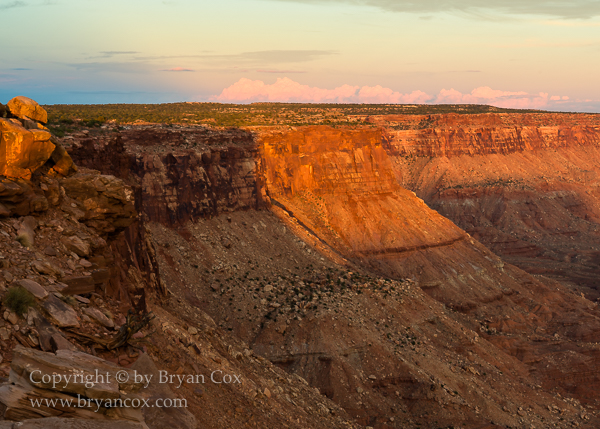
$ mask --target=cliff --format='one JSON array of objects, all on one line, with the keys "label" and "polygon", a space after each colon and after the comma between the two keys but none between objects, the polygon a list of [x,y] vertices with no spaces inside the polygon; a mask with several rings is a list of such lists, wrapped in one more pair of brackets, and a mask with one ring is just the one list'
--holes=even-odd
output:
[{"label": "cliff", "polygon": [[557,114],[488,114],[460,116],[452,115],[432,116],[431,129],[394,131],[399,118],[379,117],[388,150],[392,157],[395,173],[400,183],[418,194],[431,207],[450,219],[508,261],[532,273],[543,274],[572,284],[594,300],[600,297],[595,279],[599,266],[597,243],[600,225],[600,122],[597,115]]},{"label": "cliff", "polygon": [[[221,133],[202,128],[135,126],[121,131],[118,135],[110,134],[104,137],[91,138],[83,134],[67,140],[65,144],[71,154],[79,165],[97,168],[104,172],[123,178],[135,188],[137,209],[145,214],[147,220],[172,225],[229,211],[261,207],[260,185],[256,172],[259,166],[251,134],[240,130],[232,130]],[[98,156],[106,161],[99,164],[96,160]]]},{"label": "cliff", "polygon": [[[533,277],[503,261],[447,219],[431,209],[397,180],[420,182],[416,166],[427,166],[430,157],[401,157],[391,151],[387,132],[381,128],[337,129],[328,127],[258,128],[249,131],[143,125],[75,133],[62,140],[78,162],[114,174],[133,186],[145,236],[151,243],[168,298],[157,300],[156,312],[175,314],[188,325],[215,323],[201,335],[238,339],[241,352],[214,341],[190,361],[206,365],[224,357],[238,369],[253,359],[272,362],[278,378],[268,385],[252,375],[242,403],[226,420],[231,425],[248,418],[248,410],[276,404],[278,413],[288,404],[300,403],[292,381],[299,375],[362,425],[393,427],[460,424],[474,428],[494,423],[514,427],[597,423],[592,411],[597,407],[598,357],[595,343],[600,335],[600,324],[594,304],[552,280]],[[179,360],[190,362],[185,350],[195,329],[170,343],[177,355],[165,346],[156,351],[160,359],[170,360],[175,370]],[[198,415],[215,420],[211,410],[221,403],[241,403],[213,389],[205,396],[211,404],[197,409]],[[279,424],[301,427],[323,427],[331,421],[278,417]],[[330,416],[332,405],[314,407],[303,399],[308,415]],[[176,337],[170,320],[162,330]],[[92,163],[91,154],[102,154],[102,163]],[[572,399],[567,401],[553,394],[554,390]],[[251,413],[262,422],[267,421],[261,413]],[[592,407],[586,411],[580,401]]]},{"label": "cliff", "polygon": [[328,241],[333,246],[351,255],[364,256],[401,252],[447,244],[465,238],[464,233],[438,214],[428,208],[410,192],[400,187],[396,181],[391,166],[390,160],[381,143],[381,135],[378,131],[360,130],[338,130],[326,127],[311,127],[289,132],[261,134],[259,140],[262,144],[266,186],[271,201],[281,204],[297,218]]},{"label": "cliff", "polygon": [[453,114],[418,116],[385,116],[375,117],[371,120],[385,129],[384,138],[391,154],[403,156],[430,157],[456,157],[462,155],[480,155],[499,154],[506,155],[515,152],[585,146],[598,146],[600,142],[600,127],[597,119],[593,115],[555,114],[508,114],[486,113],[488,114],[464,115]]},{"label": "cliff", "polygon": [[[176,224],[197,216],[210,216],[222,211],[256,206],[257,200],[245,181],[254,186],[254,177],[246,178],[244,151],[223,151],[223,162],[220,150],[186,151],[159,157],[164,148],[154,147],[147,157],[131,157],[117,144],[115,151],[86,141],[80,151],[90,150],[82,164],[122,175],[135,186],[130,188],[122,179],[80,165],[77,169],[57,138],[44,130],[43,139],[35,139],[25,126],[44,127],[45,110],[36,103],[22,96],[8,103],[8,111],[0,104],[0,113],[7,124],[0,135],[0,170],[0,297],[2,303],[0,325],[0,428],[118,428],[139,429],[254,426],[261,427],[356,427],[345,411],[310,388],[304,380],[291,376],[254,354],[245,344],[216,326],[212,318],[197,308],[177,307],[184,301],[165,288],[148,219],[136,212],[133,195],[159,188],[156,195],[136,204],[147,208],[152,220]],[[176,392],[159,380],[159,369],[174,375],[189,374],[201,381],[181,383]],[[197,206],[195,195],[177,192],[184,183],[206,199]],[[133,379],[136,372],[153,381],[144,386]],[[188,172],[197,168],[205,173],[188,181]],[[140,167],[141,179],[130,173],[131,166]],[[62,379],[60,383],[47,382],[49,377]],[[102,378],[89,381],[100,372]],[[134,139],[143,147],[145,140]],[[236,387],[229,384],[236,376]]]}]

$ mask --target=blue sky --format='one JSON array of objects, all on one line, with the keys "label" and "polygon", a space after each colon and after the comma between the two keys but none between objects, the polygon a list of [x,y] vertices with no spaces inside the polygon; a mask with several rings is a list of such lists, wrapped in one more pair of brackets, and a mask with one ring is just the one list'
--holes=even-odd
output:
[{"label": "blue sky", "polygon": [[429,1],[363,0],[222,0],[217,2],[182,0],[103,0],[0,0],[0,102],[6,102],[15,95],[26,95],[44,104],[203,101],[247,102],[254,101],[405,102],[468,102],[494,104],[500,106],[600,112],[600,1],[488,1],[483,9],[476,0]]}]

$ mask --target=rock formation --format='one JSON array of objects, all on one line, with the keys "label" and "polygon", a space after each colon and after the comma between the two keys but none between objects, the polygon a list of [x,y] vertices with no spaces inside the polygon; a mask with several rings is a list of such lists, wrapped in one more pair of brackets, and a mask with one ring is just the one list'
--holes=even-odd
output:
[{"label": "rock formation", "polygon": [[542,274],[573,285],[593,300],[600,298],[597,286],[600,216],[598,186],[600,182],[600,123],[597,115],[540,113],[532,114],[437,115],[420,119],[405,117],[377,117],[372,119],[383,128],[384,140],[400,183],[415,192],[441,214],[449,218],[506,260],[534,274]]},{"label": "rock formation", "polygon": [[[148,227],[135,209],[135,194],[142,195],[134,179],[132,188],[119,178],[83,167],[78,170],[59,140],[43,129],[44,111],[34,101],[19,97],[0,112],[9,131],[0,134],[2,154],[8,154],[0,164],[0,295],[2,302],[0,325],[0,428],[148,428],[240,427],[245,424],[261,427],[356,427],[345,411],[310,388],[301,377],[291,376],[256,355],[245,344],[218,328],[207,314],[197,309],[190,317],[174,309],[170,303],[180,301],[167,290],[159,270],[156,250]],[[89,388],[78,384],[61,387],[33,383],[29,377],[35,370],[37,375],[88,373],[99,368],[113,373],[137,371],[156,375],[159,368],[174,375],[191,374],[203,382],[185,383],[178,389],[170,384],[139,389],[131,384],[101,383]],[[206,174],[195,183],[206,190],[207,205],[199,205],[197,215],[241,207],[254,196],[235,195],[237,189],[255,186],[221,168],[220,150],[212,157],[189,158],[191,165],[206,166]],[[146,183],[167,181],[157,205],[157,220],[187,219],[187,205],[158,208],[160,204],[178,202],[169,195],[185,177],[188,168],[178,170],[171,157],[164,158],[167,175],[157,158],[157,174],[149,174]],[[178,409],[103,407],[99,411],[44,402],[38,407],[30,400],[124,399],[137,397],[152,401],[159,399],[186,402]],[[232,380],[234,374],[241,381],[235,385],[211,381],[211,374],[224,374]],[[247,167],[239,152],[232,152],[232,166],[241,159],[242,169]],[[187,202],[195,205],[195,198],[190,194]],[[117,150],[107,160],[119,158]]]},{"label": "rock formation", "polygon": [[[221,131],[195,127],[171,127],[143,125],[102,135],[76,134],[64,141],[77,161],[84,163],[93,149],[106,154],[106,165],[93,167],[118,176],[135,188],[137,207],[148,221],[143,227],[154,244],[163,285],[179,300],[171,303],[173,311],[191,318],[200,308],[214,319],[218,328],[232,331],[260,356],[301,377],[340,405],[363,426],[401,427],[461,424],[476,428],[492,422],[509,427],[563,425],[560,419],[581,425],[594,424],[596,374],[585,369],[599,366],[594,343],[600,334],[600,324],[594,304],[551,280],[533,277],[504,262],[397,183],[403,177],[385,129],[336,129],[325,127],[253,129],[254,135],[231,130]],[[199,196],[176,189],[178,183],[189,184]],[[574,398],[572,403],[552,394],[553,389]],[[273,214],[254,208],[269,207]],[[567,359],[572,365],[557,365]]]},{"label": "rock formation", "polygon": [[[26,139],[36,154],[29,165],[21,155],[7,158],[0,196],[0,293],[31,297],[39,309],[5,310],[0,325],[1,369],[10,379],[0,390],[6,416],[33,427],[42,425],[26,398],[84,394],[88,398],[139,394],[143,399],[186,399],[192,415],[181,410],[141,409],[128,414],[109,409],[99,418],[116,417],[114,425],[160,427],[352,427],[358,425],[376,427],[598,427],[600,318],[594,303],[555,280],[529,274],[499,258],[477,241],[477,237],[529,269],[548,267],[537,256],[567,248],[573,231],[584,231],[589,237],[579,237],[587,265],[593,267],[595,230],[599,218],[596,190],[598,127],[594,116],[557,114],[369,117],[372,127],[288,127],[221,130],[195,126],[131,125],[93,130],[80,129],[62,138],[39,140],[55,145],[41,156],[33,136],[45,120],[34,102],[21,99],[8,103],[5,122],[19,127],[18,136],[2,134],[4,153],[19,154]],[[178,388],[159,386],[131,393],[128,386],[107,385],[90,392],[35,387],[26,380],[33,367],[89,369],[90,359],[108,371],[128,368],[156,376],[159,367],[173,374],[236,374],[242,383],[184,383]],[[64,414],[85,428],[86,411],[62,410],[46,424],[65,425]],[[134,336],[131,330],[141,320],[147,323]],[[434,211],[403,185],[412,190],[440,212]],[[563,264],[582,262],[576,254]]]},{"label": "rock formation", "polygon": [[23,96],[18,96],[8,101],[7,107],[12,115],[22,120],[29,120],[36,121],[43,124],[47,123],[48,114],[38,103],[31,99]]}]

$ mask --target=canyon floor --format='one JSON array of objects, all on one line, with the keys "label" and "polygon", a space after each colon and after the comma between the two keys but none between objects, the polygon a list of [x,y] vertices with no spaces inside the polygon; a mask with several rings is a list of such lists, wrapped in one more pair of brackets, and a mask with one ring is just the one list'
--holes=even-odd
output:
[{"label": "canyon floor", "polygon": [[[360,427],[391,428],[598,427],[600,423],[600,315],[598,311],[598,191],[600,123],[595,115],[497,113],[353,116],[341,126],[308,125],[299,127],[255,125],[228,129],[202,125],[105,123],[92,125],[74,121],[61,138],[52,137],[54,154],[27,178],[3,179],[0,195],[6,214],[0,221],[3,289],[35,281],[38,305],[22,316],[6,310],[0,327],[4,381],[0,394],[7,429],[16,421],[41,425],[48,418],[87,420],[140,427]],[[60,365],[81,361],[63,350],[102,359],[110,368],[179,374],[236,374],[241,383],[187,383],[156,392],[137,385],[118,386],[122,394],[187,399],[187,409],[102,410],[101,416],[70,409],[32,409],[26,399],[78,393],[35,387],[23,380],[35,368],[60,357]],[[118,347],[108,346],[106,339],[120,338],[121,327],[132,328],[133,314],[149,318]],[[59,147],[65,150],[78,172],[65,170]],[[27,227],[33,242],[23,244],[22,234]],[[13,113],[23,126],[34,126]]]}]

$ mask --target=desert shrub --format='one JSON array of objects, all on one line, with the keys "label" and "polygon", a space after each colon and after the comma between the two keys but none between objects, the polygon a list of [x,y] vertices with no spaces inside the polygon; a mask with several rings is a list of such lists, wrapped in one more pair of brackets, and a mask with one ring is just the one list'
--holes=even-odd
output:
[{"label": "desert shrub", "polygon": [[8,289],[4,298],[3,303],[7,308],[14,312],[18,315],[23,315],[27,313],[28,308],[34,305],[36,301],[34,296],[28,291],[24,288],[20,286],[16,287],[12,287]]}]

